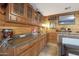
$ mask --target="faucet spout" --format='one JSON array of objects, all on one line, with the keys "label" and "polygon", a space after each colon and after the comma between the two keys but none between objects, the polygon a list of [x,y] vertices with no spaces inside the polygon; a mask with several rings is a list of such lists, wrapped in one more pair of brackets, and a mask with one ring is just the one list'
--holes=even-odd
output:
[{"label": "faucet spout", "polygon": [[2,47],[7,48],[9,45],[8,40],[12,39],[10,38],[5,38],[7,39],[3,39],[1,42],[0,47]]}]

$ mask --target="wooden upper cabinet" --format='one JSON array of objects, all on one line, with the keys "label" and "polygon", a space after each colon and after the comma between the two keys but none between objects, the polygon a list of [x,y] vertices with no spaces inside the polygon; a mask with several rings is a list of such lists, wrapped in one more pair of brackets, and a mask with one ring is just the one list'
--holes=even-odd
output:
[{"label": "wooden upper cabinet", "polygon": [[40,26],[41,24],[43,19],[43,15],[39,12],[37,12],[37,19]]},{"label": "wooden upper cabinet", "polygon": [[[8,4],[9,3],[0,3],[0,13],[1,15],[5,15]],[[3,18],[3,17],[2,16],[2,18]]]},{"label": "wooden upper cabinet", "polygon": [[42,16],[43,18],[42,14],[36,11],[34,11],[33,14],[33,21],[35,25],[39,26],[42,20]]},{"label": "wooden upper cabinet", "polygon": [[4,26],[5,24],[4,20],[5,20],[6,11],[8,4],[9,3],[0,3],[0,26]]},{"label": "wooden upper cabinet", "polygon": [[6,21],[17,23],[24,24],[29,24],[36,25],[40,25],[40,23],[42,19],[43,15],[42,17],[41,13],[38,12],[33,9],[32,5],[31,5],[27,3],[9,3],[6,11],[6,18],[5,16]]},{"label": "wooden upper cabinet", "polygon": [[25,24],[26,22],[25,9],[25,4],[23,3],[10,3],[12,4],[8,4],[7,12],[6,13],[6,17],[7,21],[12,22]]},{"label": "wooden upper cabinet", "polygon": [[27,11],[26,15],[27,13],[27,18],[30,24],[32,24],[33,18],[33,7],[29,4],[27,4]]},{"label": "wooden upper cabinet", "polygon": [[33,9],[31,5],[29,4],[27,4],[27,16],[28,18],[32,18]]},{"label": "wooden upper cabinet", "polygon": [[40,23],[41,21],[43,16],[42,15],[40,12],[38,12],[35,10],[33,8],[30,4],[27,4],[27,18],[30,24],[37,25],[37,26],[41,24]]},{"label": "wooden upper cabinet", "polygon": [[33,18],[32,23],[35,25],[37,25],[38,21],[37,23],[37,15],[35,11],[33,13]]},{"label": "wooden upper cabinet", "polygon": [[20,16],[24,16],[24,10],[25,12],[24,7],[24,3],[13,3],[15,4],[10,4],[10,10],[11,14],[12,14]]}]

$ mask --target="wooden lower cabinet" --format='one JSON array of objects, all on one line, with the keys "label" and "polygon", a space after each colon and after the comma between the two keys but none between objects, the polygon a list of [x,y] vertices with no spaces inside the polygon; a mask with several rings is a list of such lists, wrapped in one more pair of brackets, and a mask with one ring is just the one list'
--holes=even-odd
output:
[{"label": "wooden lower cabinet", "polygon": [[38,41],[33,44],[32,46],[22,53],[21,52],[20,56],[35,56],[39,55],[39,54],[44,47],[46,46],[47,42],[46,36],[41,37],[43,38],[38,38]]},{"label": "wooden lower cabinet", "polygon": [[32,54],[32,48],[29,48],[29,49],[20,54],[19,56],[31,56]]},{"label": "wooden lower cabinet", "polygon": [[13,48],[0,48],[0,56],[10,56],[14,55],[14,53]]},{"label": "wooden lower cabinet", "polygon": [[32,46],[22,53],[21,52],[20,56],[34,56],[38,55],[39,48],[39,44],[38,43],[34,43]]},{"label": "wooden lower cabinet", "polygon": [[24,45],[16,48],[14,48],[14,55],[16,56],[17,54],[17,56],[23,53],[31,47],[28,45]]},{"label": "wooden lower cabinet", "polygon": [[[36,39],[36,41],[30,45],[27,45],[27,44],[15,48],[15,47],[14,48],[8,48],[7,50],[4,50],[4,54],[2,54],[3,56],[36,56],[39,55],[40,52],[41,52],[41,50],[46,46],[47,42],[46,41],[47,41],[46,36],[42,36],[41,38],[40,37]],[[0,55],[1,55],[1,53],[3,53],[3,52],[1,52],[1,49],[0,49]],[[6,53],[6,54],[5,54]]]},{"label": "wooden lower cabinet", "polygon": [[48,34],[47,38],[48,36],[48,42],[52,43],[57,44],[57,32],[52,32],[48,33]]},{"label": "wooden lower cabinet", "polygon": [[32,52],[31,50],[32,54],[32,56],[35,56],[39,54],[38,50],[39,52],[39,43],[35,43],[32,48]]}]

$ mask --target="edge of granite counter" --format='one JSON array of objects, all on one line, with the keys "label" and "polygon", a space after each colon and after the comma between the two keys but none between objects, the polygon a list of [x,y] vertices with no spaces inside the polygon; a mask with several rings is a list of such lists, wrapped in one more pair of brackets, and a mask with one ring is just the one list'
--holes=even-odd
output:
[{"label": "edge of granite counter", "polygon": [[[43,35],[39,34],[35,36],[31,34],[29,35],[25,34],[27,35],[24,37],[20,37],[22,38],[18,37],[13,40],[9,40],[14,42],[11,44],[11,42],[9,47],[11,48],[15,48],[23,45],[29,45],[29,46],[36,42],[37,40],[41,40],[36,38],[41,38],[39,37],[44,35],[46,34],[41,34]],[[24,34],[23,33],[23,35],[24,35]],[[19,42],[18,43],[18,41],[19,41]]]}]

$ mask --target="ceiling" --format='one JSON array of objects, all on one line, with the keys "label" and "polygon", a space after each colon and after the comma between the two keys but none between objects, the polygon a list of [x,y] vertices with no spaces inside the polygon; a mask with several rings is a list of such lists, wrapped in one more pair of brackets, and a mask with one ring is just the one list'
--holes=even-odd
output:
[{"label": "ceiling", "polygon": [[79,3],[31,3],[31,4],[34,8],[34,9],[39,11],[45,16],[57,14],[62,13],[70,12],[74,11],[78,11],[79,9]]}]

